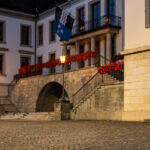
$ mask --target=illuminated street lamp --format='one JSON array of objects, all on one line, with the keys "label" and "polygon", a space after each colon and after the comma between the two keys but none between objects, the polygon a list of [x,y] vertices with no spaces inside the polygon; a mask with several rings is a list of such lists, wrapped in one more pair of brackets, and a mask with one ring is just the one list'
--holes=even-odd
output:
[{"label": "illuminated street lamp", "polygon": [[66,102],[65,98],[65,94],[64,83],[64,65],[66,61],[66,56],[60,56],[60,61],[62,65],[63,77],[63,85],[62,98],[62,102]]}]

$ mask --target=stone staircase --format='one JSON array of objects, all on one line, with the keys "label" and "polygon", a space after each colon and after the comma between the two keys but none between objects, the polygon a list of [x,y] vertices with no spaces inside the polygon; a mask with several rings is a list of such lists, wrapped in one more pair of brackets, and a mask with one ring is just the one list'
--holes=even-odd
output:
[{"label": "stone staircase", "polygon": [[[121,71],[118,72],[116,71],[110,74],[106,73],[108,74],[101,75],[98,73],[94,74],[96,75],[94,76],[73,95],[73,108],[71,111],[71,117],[73,120],[80,119],[79,120],[84,118],[88,120],[89,118],[90,120],[94,118],[96,119],[97,113],[94,111],[97,109],[98,111],[102,111],[98,108],[99,109],[95,108],[98,107],[94,104],[96,103],[100,103],[100,100],[104,90],[100,88],[102,88],[104,86],[114,86],[114,90],[115,89],[117,84],[119,85],[123,83],[124,82],[120,82],[123,81],[123,72]],[[99,99],[98,102],[96,102],[96,99]],[[76,113],[79,116],[77,117],[76,118]],[[110,97],[111,96],[113,93],[110,93]],[[114,100],[116,104],[118,102]],[[119,97],[118,99],[121,97],[117,96]],[[121,105],[120,103],[119,105]],[[80,113],[81,112],[83,113]],[[93,115],[95,116],[92,116]],[[89,117],[90,116],[92,117]]]},{"label": "stone staircase", "polygon": [[40,120],[42,121],[46,120],[44,121],[49,121],[56,120],[55,115],[55,113],[53,112],[34,112],[32,113],[27,113],[29,114],[25,113],[11,113],[5,114],[0,116],[0,120],[29,120],[36,121],[36,120],[40,121]]},{"label": "stone staircase", "polygon": [[[96,73],[92,79],[91,79],[76,92],[73,96],[74,105],[73,107],[73,111],[77,111],[75,110],[85,101],[91,96],[98,90],[100,89],[102,85],[114,84],[115,83],[119,82],[119,80],[117,80],[117,77],[115,77],[112,75],[107,74],[101,75],[98,73]],[[80,95],[82,95],[82,98],[80,98]],[[90,88],[87,87],[90,86]]]},{"label": "stone staircase", "polygon": [[10,101],[10,96],[11,92],[13,89],[16,83],[16,82],[14,79],[9,85],[5,85],[0,88],[1,91],[3,88],[3,91],[0,95],[0,114],[3,113],[1,114],[6,113],[15,113],[19,112],[17,108],[13,103],[13,102]]}]

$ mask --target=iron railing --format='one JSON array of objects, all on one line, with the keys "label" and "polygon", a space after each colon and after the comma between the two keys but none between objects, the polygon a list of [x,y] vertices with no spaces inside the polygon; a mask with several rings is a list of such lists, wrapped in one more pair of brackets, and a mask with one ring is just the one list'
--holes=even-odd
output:
[{"label": "iron railing", "polygon": [[118,27],[120,28],[121,26],[121,17],[117,16],[101,16],[101,17],[88,21],[83,21],[81,20],[76,22],[76,24],[73,28],[72,30],[72,34],[70,35],[74,36],[80,34],[84,34],[82,33],[88,32],[102,28],[107,26]]},{"label": "iron railing", "polygon": [[[91,94],[97,87],[104,83],[110,83],[114,81],[123,81],[124,77],[123,77],[124,75],[123,70],[115,70],[110,73],[104,74],[99,74],[98,72],[90,79],[75,93],[72,95],[72,99],[74,107],[75,108],[79,103],[80,105],[80,102],[87,98],[87,96]],[[108,59],[103,56],[99,56],[102,58],[100,59],[105,59],[105,62],[109,63],[113,62],[112,61]],[[99,60],[96,64],[95,62],[95,66],[98,66]]]}]

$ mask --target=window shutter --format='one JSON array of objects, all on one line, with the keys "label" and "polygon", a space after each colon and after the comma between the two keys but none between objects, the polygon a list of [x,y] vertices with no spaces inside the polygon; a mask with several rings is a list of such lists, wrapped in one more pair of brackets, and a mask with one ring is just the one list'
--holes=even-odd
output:
[{"label": "window shutter", "polygon": [[145,25],[146,27],[150,27],[150,0],[145,0]]}]

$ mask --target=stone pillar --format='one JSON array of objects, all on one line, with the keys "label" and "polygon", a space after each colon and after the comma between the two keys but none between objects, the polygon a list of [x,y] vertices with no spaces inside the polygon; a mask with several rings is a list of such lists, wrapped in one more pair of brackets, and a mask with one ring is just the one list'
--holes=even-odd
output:
[{"label": "stone pillar", "polygon": [[107,60],[106,58],[106,63],[110,63],[111,59],[111,34],[109,33],[107,33],[106,38],[106,56]]},{"label": "stone pillar", "polygon": [[103,36],[100,40],[100,64],[102,67],[105,63],[105,59],[106,61],[105,56],[106,58],[105,53],[105,38]]},{"label": "stone pillar", "polygon": [[[85,42],[84,51],[85,53],[90,51],[90,45],[89,41],[87,41]],[[88,67],[90,64],[90,59],[86,59],[88,60],[85,60],[85,67]]]},{"label": "stone pillar", "polygon": [[56,102],[54,105],[55,120],[70,120],[70,111],[72,108],[72,104],[69,102],[63,103],[65,102]]},{"label": "stone pillar", "polygon": [[[95,37],[92,37],[91,40],[91,52],[95,52],[96,48],[95,50],[96,45],[95,47],[96,42],[95,41]],[[95,58],[91,58],[91,66],[95,65]]]},{"label": "stone pillar", "polygon": [[[79,54],[80,49],[80,45],[79,41],[76,41],[75,44],[75,49],[76,55]],[[76,63],[75,67],[77,67],[74,69],[80,68],[77,66],[79,66],[77,62]]]}]

